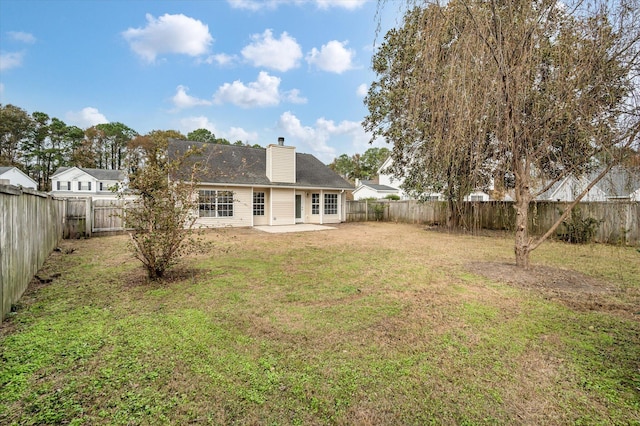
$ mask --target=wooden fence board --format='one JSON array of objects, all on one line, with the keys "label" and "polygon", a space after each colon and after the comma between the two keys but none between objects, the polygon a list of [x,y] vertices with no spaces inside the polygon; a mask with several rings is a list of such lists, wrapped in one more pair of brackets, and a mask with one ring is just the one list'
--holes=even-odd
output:
[{"label": "wooden fence board", "polygon": [[[591,217],[598,221],[598,225],[595,236],[596,241],[608,243],[640,245],[640,203],[628,201],[613,201],[611,202],[593,202],[579,203],[573,214],[579,214],[584,219]],[[347,221],[381,220],[406,223],[437,224],[443,225],[447,223],[447,202],[420,202],[413,200],[395,201],[391,200],[347,201]],[[464,202],[461,207],[461,226],[468,229],[513,230],[515,222],[515,210],[512,202],[490,201],[488,202]],[[562,202],[539,202],[530,204],[529,217],[529,230],[534,235],[541,235],[557,220],[569,204]],[[369,212],[376,210],[377,205],[385,213],[378,219]]]}]

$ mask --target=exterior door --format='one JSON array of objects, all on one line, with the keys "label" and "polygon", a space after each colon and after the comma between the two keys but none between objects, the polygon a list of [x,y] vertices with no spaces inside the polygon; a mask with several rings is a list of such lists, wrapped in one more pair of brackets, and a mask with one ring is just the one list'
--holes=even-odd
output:
[{"label": "exterior door", "polygon": [[303,222],[302,215],[302,195],[295,194],[295,219],[296,223],[301,223]]}]

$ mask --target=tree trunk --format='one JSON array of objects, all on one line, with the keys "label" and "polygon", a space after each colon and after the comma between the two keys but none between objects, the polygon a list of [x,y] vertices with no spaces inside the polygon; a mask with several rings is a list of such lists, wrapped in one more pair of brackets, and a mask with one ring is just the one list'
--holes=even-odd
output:
[{"label": "tree trunk", "polygon": [[530,241],[528,233],[528,217],[529,197],[525,196],[518,197],[514,206],[516,210],[515,248],[516,266],[524,269],[528,269],[530,265],[529,260],[529,255],[531,251],[530,245]]}]

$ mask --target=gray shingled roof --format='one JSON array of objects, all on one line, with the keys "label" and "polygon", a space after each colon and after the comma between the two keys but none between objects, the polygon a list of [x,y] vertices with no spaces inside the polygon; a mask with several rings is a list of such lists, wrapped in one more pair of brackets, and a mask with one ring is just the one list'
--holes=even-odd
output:
[{"label": "gray shingled roof", "polygon": [[[108,170],[104,169],[84,168],[78,168],[86,173],[99,180],[103,180],[124,181],[126,178],[126,172],[123,170]],[[68,170],[73,167],[59,167],[51,177],[55,177],[55,176]]]},{"label": "gray shingled roof", "polygon": [[377,184],[376,184],[371,181],[364,180],[360,181],[363,186],[366,186],[377,191],[398,191],[398,189],[390,186]]},{"label": "gray shingled roof", "polygon": [[[311,154],[296,153],[296,183],[281,183],[271,182],[266,175],[266,149],[232,145],[210,144],[191,141],[185,141],[169,139],[168,158],[174,158],[185,152],[191,147],[203,149],[203,154],[192,157],[193,161],[203,161],[206,165],[206,169],[199,178],[202,183],[228,184],[266,186],[299,187],[308,187],[334,189],[353,189],[353,186]],[[187,178],[183,170],[180,177]]]},{"label": "gray shingled roof", "polygon": [[14,166],[0,166],[0,174],[2,174],[14,168],[12,167]]}]

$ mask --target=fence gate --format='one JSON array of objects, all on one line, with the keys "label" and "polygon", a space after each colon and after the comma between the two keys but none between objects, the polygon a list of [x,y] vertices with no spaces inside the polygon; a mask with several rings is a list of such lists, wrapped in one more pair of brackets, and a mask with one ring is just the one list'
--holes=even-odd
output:
[{"label": "fence gate", "polygon": [[93,201],[92,211],[93,209],[93,221],[92,232],[99,232],[120,231],[124,230],[122,216],[125,200],[101,199],[97,199]]},{"label": "fence gate", "polygon": [[68,239],[91,237],[91,198],[69,198],[65,200],[66,221],[63,234],[63,238]]}]

